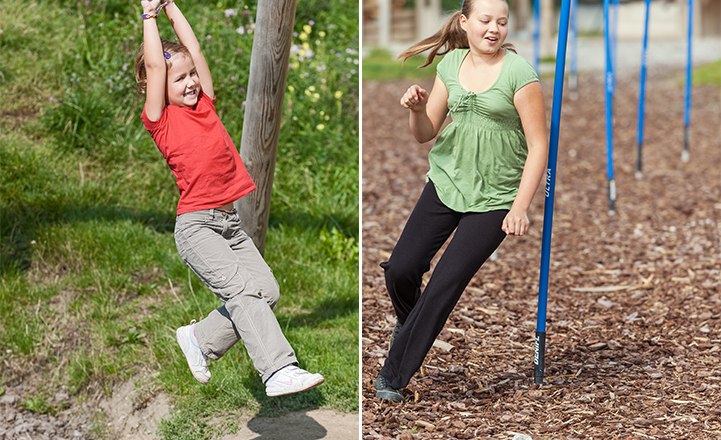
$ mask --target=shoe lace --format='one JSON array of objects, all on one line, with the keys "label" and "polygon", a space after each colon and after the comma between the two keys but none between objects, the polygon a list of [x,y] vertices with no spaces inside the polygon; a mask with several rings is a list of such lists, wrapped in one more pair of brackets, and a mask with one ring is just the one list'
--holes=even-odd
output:
[{"label": "shoe lace", "polygon": [[289,373],[294,376],[302,376],[306,374],[310,374],[308,372],[294,365],[292,365],[288,367],[288,373]]},{"label": "shoe lace", "polygon": [[381,388],[390,388],[390,386],[386,380],[385,377],[381,376],[378,376],[378,382]]}]

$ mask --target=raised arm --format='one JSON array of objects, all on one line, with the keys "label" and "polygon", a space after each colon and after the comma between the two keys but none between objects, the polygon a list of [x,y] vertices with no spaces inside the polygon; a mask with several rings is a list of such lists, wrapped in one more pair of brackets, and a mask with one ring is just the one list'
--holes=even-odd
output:
[{"label": "raised arm", "polygon": [[529,221],[527,215],[527,211],[543,176],[547,161],[548,149],[548,139],[546,126],[545,105],[540,82],[532,82],[523,87],[514,94],[514,104],[518,112],[527,141],[528,153],[524,167],[518,192],[511,209],[504,220],[502,227],[503,231],[510,235],[523,235],[528,231]]},{"label": "raised arm", "polygon": [[172,0],[165,8],[166,13],[169,20],[180,43],[184,45],[189,50],[195,66],[203,92],[211,98],[215,97],[211,73],[208,65],[203,55],[198,41],[189,23],[175,3]]},{"label": "raised arm", "polygon": [[148,117],[151,121],[157,121],[160,117],[165,106],[166,82],[166,64],[161,41],[158,30],[155,11],[161,0],[142,0],[141,3],[144,13],[143,26],[143,54],[146,76],[146,93],[145,110]]},{"label": "raised arm", "polygon": [[406,92],[401,99],[401,105],[410,110],[409,119],[409,123],[410,129],[416,140],[421,143],[427,142],[433,139],[438,133],[445,119],[448,112],[447,102],[448,94],[444,84],[437,75],[434,84],[430,94],[418,85],[412,85]]}]

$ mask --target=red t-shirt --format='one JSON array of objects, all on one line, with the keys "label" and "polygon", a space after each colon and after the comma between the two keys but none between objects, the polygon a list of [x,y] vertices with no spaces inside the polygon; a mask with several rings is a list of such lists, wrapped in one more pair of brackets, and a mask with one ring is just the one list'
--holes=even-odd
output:
[{"label": "red t-shirt", "polygon": [[216,113],[213,99],[201,92],[195,107],[184,107],[169,105],[165,107],[158,121],[150,121],[144,109],[140,117],[169,166],[176,180],[180,194],[177,210],[178,215],[189,212],[217,207],[237,200],[253,191],[256,187],[247,171],[231,138]]}]

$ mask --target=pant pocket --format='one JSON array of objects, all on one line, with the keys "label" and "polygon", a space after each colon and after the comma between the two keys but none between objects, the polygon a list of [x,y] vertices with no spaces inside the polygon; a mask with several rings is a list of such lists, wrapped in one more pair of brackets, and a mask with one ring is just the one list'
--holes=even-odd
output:
[{"label": "pant pocket", "polygon": [[211,230],[186,230],[184,231],[176,231],[176,245],[182,259],[205,284],[222,300],[227,300],[246,287],[247,281],[243,275],[237,260],[224,239]]}]

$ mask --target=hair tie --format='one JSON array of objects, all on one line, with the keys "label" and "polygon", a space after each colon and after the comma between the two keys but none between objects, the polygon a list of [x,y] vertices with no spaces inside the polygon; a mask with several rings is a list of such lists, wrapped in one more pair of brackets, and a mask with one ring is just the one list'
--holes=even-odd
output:
[{"label": "hair tie", "polygon": [[165,59],[169,59],[171,58],[171,54],[169,52],[165,51],[164,50],[164,55]]}]

